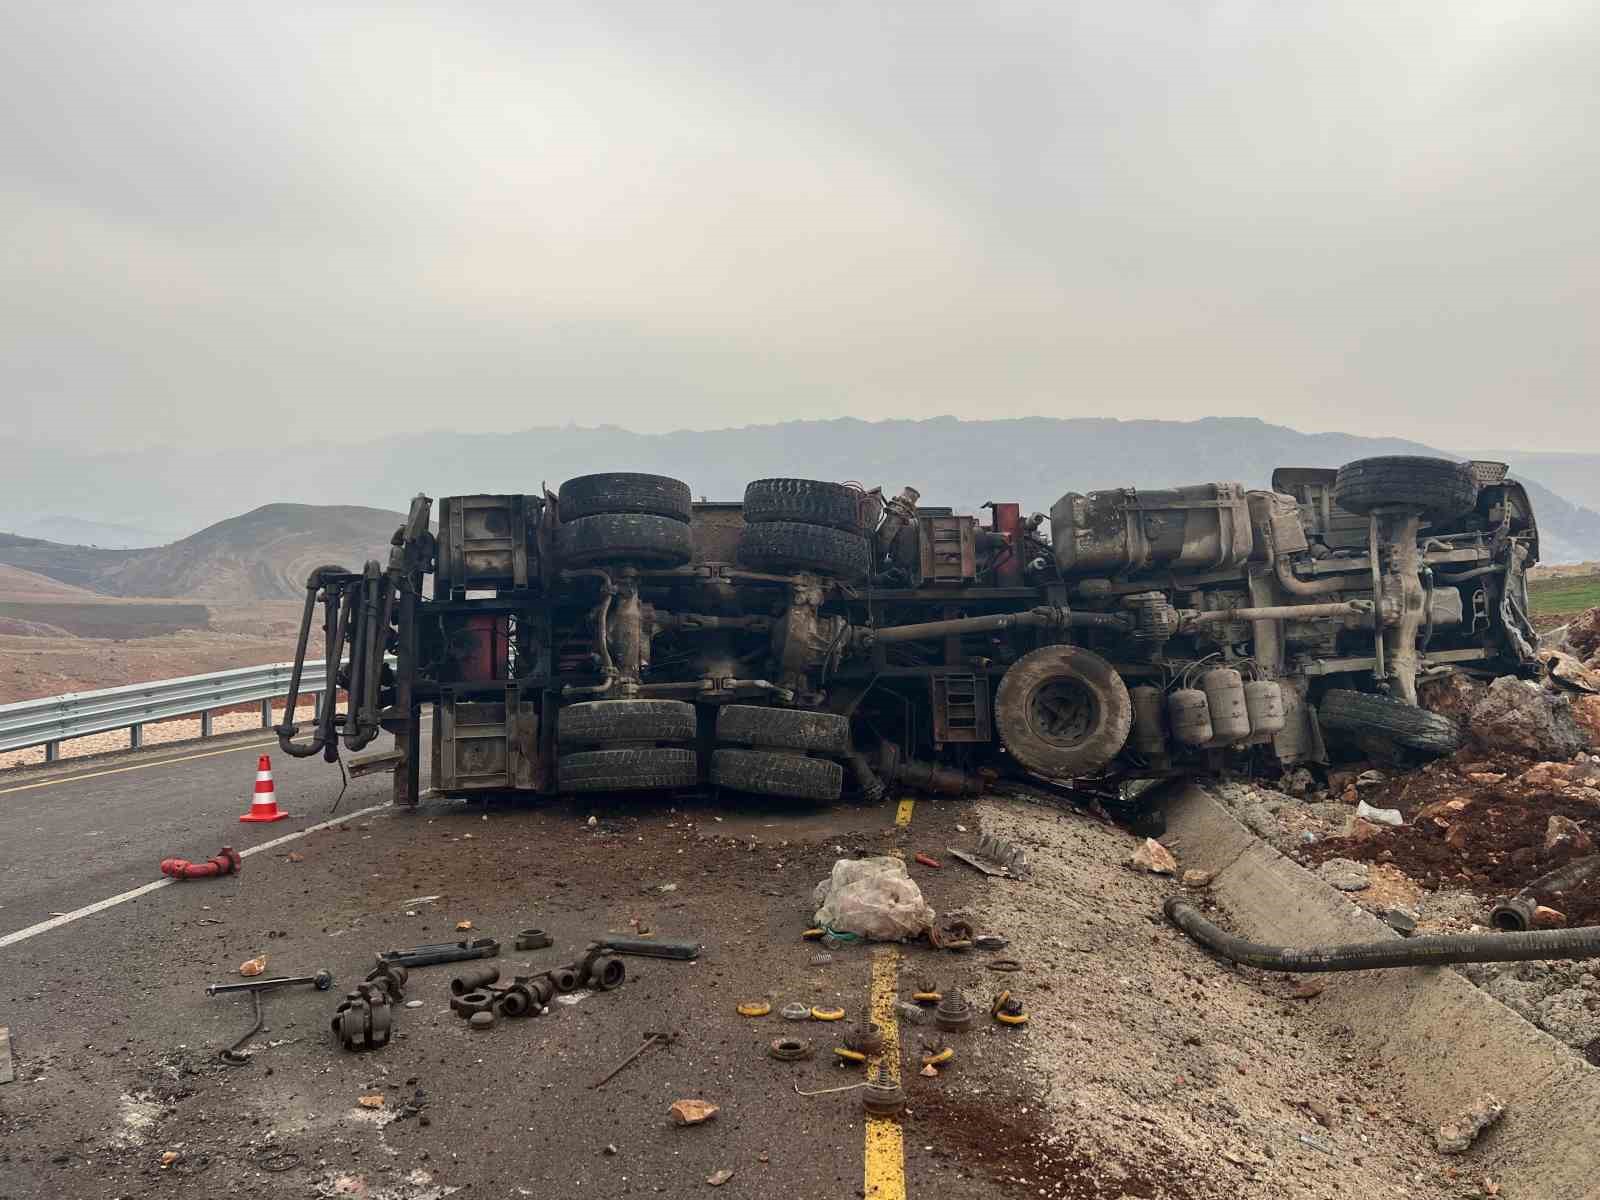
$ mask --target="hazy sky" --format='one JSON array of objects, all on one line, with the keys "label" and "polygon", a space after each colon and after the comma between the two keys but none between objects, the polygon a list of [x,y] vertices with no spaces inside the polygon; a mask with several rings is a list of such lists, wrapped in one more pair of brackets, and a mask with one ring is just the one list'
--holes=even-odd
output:
[{"label": "hazy sky", "polygon": [[655,430],[842,415],[1255,415],[1305,429],[1405,435],[1448,447],[1600,448],[1592,401],[1600,371],[1600,7],[1566,2],[1188,3],[679,3],[329,4],[48,0],[0,9],[0,435],[111,446],[186,440],[218,444],[443,428],[506,429],[570,421]]}]

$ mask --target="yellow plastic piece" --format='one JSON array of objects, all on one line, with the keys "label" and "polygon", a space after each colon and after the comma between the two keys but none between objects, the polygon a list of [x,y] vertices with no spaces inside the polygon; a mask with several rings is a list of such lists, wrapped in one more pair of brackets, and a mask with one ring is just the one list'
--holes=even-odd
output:
[{"label": "yellow plastic piece", "polygon": [[842,1019],[845,1015],[845,1010],[841,1008],[835,1008],[831,1009],[814,1006],[811,1010],[811,1017],[816,1020],[823,1021],[836,1021]]},{"label": "yellow plastic piece", "polygon": [[853,1063],[866,1063],[867,1055],[858,1051],[843,1047],[834,1047],[834,1053],[841,1059]]},{"label": "yellow plastic piece", "polygon": [[824,936],[825,930],[819,927],[805,930],[801,935],[804,940],[818,940]]},{"label": "yellow plastic piece", "polygon": [[994,1014],[997,1021],[1003,1024],[1014,1026],[1018,1026],[1026,1024],[1029,1020],[1029,1016],[1025,1012],[1020,1014],[1010,1014],[1001,1012]]},{"label": "yellow plastic piece", "polygon": [[761,1017],[769,1014],[771,1010],[770,1003],[762,1001],[742,1003],[737,1006],[737,1013],[744,1017]]},{"label": "yellow plastic piece", "polygon": [[924,1066],[936,1066],[949,1061],[954,1057],[954,1050],[950,1047],[945,1047],[935,1054],[931,1055],[924,1055],[922,1060]]},{"label": "yellow plastic piece", "polygon": [[942,1000],[942,994],[937,992],[917,992],[913,994],[913,1000],[918,1003],[937,1003]]}]

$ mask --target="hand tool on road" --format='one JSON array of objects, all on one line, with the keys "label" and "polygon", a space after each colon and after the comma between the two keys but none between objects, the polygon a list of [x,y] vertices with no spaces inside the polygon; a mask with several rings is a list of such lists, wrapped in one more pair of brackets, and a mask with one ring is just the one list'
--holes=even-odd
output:
[{"label": "hand tool on road", "polygon": [[333,978],[332,973],[325,969],[309,976],[276,977],[232,983],[207,985],[207,996],[242,991],[249,992],[253,1000],[254,1021],[251,1027],[234,1042],[220,1052],[219,1056],[225,1063],[236,1066],[246,1064],[251,1056],[239,1052],[264,1026],[262,992],[285,986],[303,984],[311,984],[319,990],[330,988]]},{"label": "hand tool on road", "polygon": [[239,982],[206,985],[207,996],[240,991],[258,991],[283,986],[305,984],[312,984],[319,990],[327,990],[333,982],[333,977],[330,971],[323,969],[312,975],[301,976],[260,978]]},{"label": "hand tool on road", "polygon": [[661,939],[606,935],[592,944],[591,948],[600,947],[620,954],[690,961],[698,958],[703,949],[702,944],[689,939]]},{"label": "hand tool on road", "polygon": [[380,953],[377,957],[380,964],[393,962],[408,968],[464,961],[472,959],[495,957],[500,953],[500,946],[497,940],[485,937],[461,942],[428,945],[402,950],[392,950]]},{"label": "hand tool on road", "polygon": [[611,1070],[592,1085],[595,1090],[602,1087],[654,1045],[658,1043],[666,1043],[675,1039],[676,1033],[649,1033],[644,1042]]}]

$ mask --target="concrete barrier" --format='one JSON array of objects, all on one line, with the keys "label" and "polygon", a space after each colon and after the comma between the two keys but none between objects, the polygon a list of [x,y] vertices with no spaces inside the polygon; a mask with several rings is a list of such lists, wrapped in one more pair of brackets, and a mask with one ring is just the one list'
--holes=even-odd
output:
[{"label": "concrete barrier", "polygon": [[[1440,1159],[1464,1172],[1495,1178],[1508,1196],[1568,1200],[1600,1200],[1600,1070],[1449,968],[1408,968],[1320,975],[1327,989],[1309,1003],[1316,1020],[1349,1027],[1354,1051],[1381,1064],[1421,1123],[1432,1127],[1462,1111],[1484,1092],[1491,1091],[1508,1105],[1505,1118],[1464,1155]],[[1214,872],[1210,891],[1229,930],[1260,942],[1301,945],[1379,941],[1400,936],[1333,888],[1244,829],[1220,803],[1196,785],[1178,789],[1168,801],[1166,843],[1183,868]]]}]

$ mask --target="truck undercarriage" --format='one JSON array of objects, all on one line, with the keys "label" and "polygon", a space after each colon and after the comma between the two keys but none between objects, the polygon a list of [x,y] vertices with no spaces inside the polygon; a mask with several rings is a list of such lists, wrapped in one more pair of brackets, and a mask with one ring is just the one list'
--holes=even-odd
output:
[{"label": "truck undercarriage", "polygon": [[855,485],[791,478],[755,480],[740,503],[693,503],[688,485],[662,476],[615,473],[569,479],[556,494],[455,496],[441,500],[435,533],[430,499],[417,496],[384,564],[320,568],[309,576],[293,686],[298,694],[312,626],[321,611],[327,675],[311,689],[348,697],[344,712],[324,701],[304,739],[292,709],[277,733],[288,754],[334,758],[392,733],[395,802],[417,803],[423,711],[431,709],[432,786],[443,794],[667,791],[708,786],[822,802],[881,796],[889,785],[950,794],[977,793],[999,773],[1081,784],[1231,770],[1265,774],[1328,758],[1343,743],[1403,756],[1449,752],[1460,736],[1450,721],[1416,706],[1418,683],[1438,672],[1520,673],[1536,669],[1524,574],[1538,556],[1537,528],[1525,491],[1497,464],[1377,457],[1332,470],[1279,469],[1267,491],[1232,483],[1065,494],[1048,513],[1025,517],[1016,502],[986,504],[987,520]]}]

